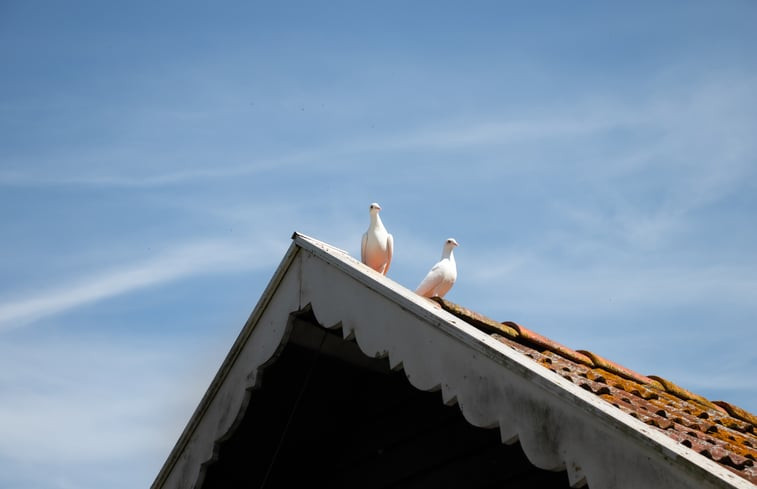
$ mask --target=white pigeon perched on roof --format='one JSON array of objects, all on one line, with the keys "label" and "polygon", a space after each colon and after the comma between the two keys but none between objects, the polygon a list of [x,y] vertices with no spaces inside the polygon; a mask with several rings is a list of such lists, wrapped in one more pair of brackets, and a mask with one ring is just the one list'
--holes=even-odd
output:
[{"label": "white pigeon perched on roof", "polygon": [[378,203],[372,203],[369,208],[370,218],[370,224],[368,230],[362,235],[361,252],[361,261],[368,266],[376,271],[386,276],[393,256],[393,236],[387,232],[379,215],[381,208]]},{"label": "white pigeon perched on roof", "polygon": [[456,264],[453,253],[453,249],[459,245],[454,238],[448,238],[444,244],[441,260],[434,265],[420,284],[416,290],[416,293],[425,297],[432,297],[437,296],[441,298],[451,289],[457,277]]}]

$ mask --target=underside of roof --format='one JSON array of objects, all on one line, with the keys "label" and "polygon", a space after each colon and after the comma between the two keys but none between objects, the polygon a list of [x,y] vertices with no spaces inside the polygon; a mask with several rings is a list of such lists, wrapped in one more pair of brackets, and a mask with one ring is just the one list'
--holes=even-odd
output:
[{"label": "underside of roof", "polygon": [[[257,480],[248,472],[246,476],[258,481],[286,477],[272,462],[298,444],[284,444],[282,434],[292,431],[293,417],[288,416],[279,430],[272,430],[268,440],[253,422],[265,423],[262,395],[268,388],[268,376],[287,365],[302,365],[302,348],[328,359],[346,364],[340,371],[382,371],[383,378],[403,379],[422,393],[436,398],[439,406],[451,406],[473,427],[486,428],[475,432],[496,433],[503,444],[517,446],[532,466],[549,471],[564,471],[565,482],[573,487],[610,488],[676,488],[755,487],[748,479],[705,457],[614,405],[575,383],[536,358],[503,335],[482,331],[475,316],[451,313],[437,303],[424,299],[385,277],[370,270],[344,252],[298,233],[274,276],[155,481],[152,489],[217,487],[213,481],[233,473],[234,444],[257,433],[263,455],[249,459],[248,464],[258,463],[265,469]],[[353,420],[356,414],[343,403],[331,404],[328,413],[345,409],[335,419]],[[502,457],[502,468],[513,452],[502,452],[482,441],[487,456]],[[304,390],[288,389],[293,405],[319,398],[303,396]],[[309,437],[301,427],[294,436]],[[308,317],[306,333],[302,329],[303,317]],[[365,385],[383,385],[378,380]]]},{"label": "underside of roof", "polygon": [[377,489],[381,488],[424,489],[429,487],[502,488],[519,489],[568,487],[567,473],[541,470],[529,463],[518,444],[502,445],[497,430],[472,427],[462,416],[458,407],[442,404],[439,392],[425,392],[410,386],[401,370],[392,371],[386,359],[370,358],[364,355],[354,341],[344,341],[340,331],[323,329],[307,312],[293,317],[289,340],[274,362],[265,368],[260,388],[252,391],[244,414],[232,431],[217,447],[215,460],[206,465],[199,488],[206,489],[224,489],[230,487],[264,488],[268,489],[297,487],[304,477],[310,487]]}]

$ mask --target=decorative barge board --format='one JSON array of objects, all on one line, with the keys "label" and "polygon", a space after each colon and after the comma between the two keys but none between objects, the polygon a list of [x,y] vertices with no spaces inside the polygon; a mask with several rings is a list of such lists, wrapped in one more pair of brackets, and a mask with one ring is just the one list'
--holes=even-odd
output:
[{"label": "decorative barge board", "polygon": [[[293,242],[153,484],[152,489],[221,488],[225,481],[255,487],[283,485],[288,473],[306,470],[331,486],[386,487],[424,487],[420,481],[460,481],[466,487],[504,481],[509,487],[674,488],[755,488],[748,479],[707,458],[542,365],[492,335],[361,264],[345,252],[295,232]],[[416,455],[403,455],[403,443]]]}]

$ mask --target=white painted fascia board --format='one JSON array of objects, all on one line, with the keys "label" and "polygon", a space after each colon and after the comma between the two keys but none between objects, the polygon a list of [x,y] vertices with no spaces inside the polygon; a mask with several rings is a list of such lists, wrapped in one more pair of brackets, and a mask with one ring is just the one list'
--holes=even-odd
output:
[{"label": "white painted fascia board", "polygon": [[732,473],[715,462],[676,442],[656,429],[621,411],[614,406],[537,363],[523,354],[512,349],[459,318],[444,310],[436,303],[421,297],[385,276],[374,271],[346,253],[318,240],[295,232],[294,239],[296,244],[332,266],[339,269],[363,285],[401,306],[473,350],[511,369],[515,368],[531,382],[575,409],[586,412],[607,428],[621,431],[639,445],[664,458],[674,467],[693,474],[716,487],[727,487],[754,489],[755,485]]},{"label": "white painted fascia board", "polygon": [[281,261],[237,338],[227,354],[208,388],[170,453],[150,489],[156,489],[164,487],[165,482],[184,452],[187,450],[189,443],[199,424],[226,378],[255,326],[275,294],[284,276],[301,248],[297,243],[293,241]]},{"label": "white painted fascia board", "polygon": [[[310,305],[320,324],[328,328],[341,327],[343,336],[354,339],[365,355],[377,357],[387,356],[391,367],[402,367],[411,384],[422,390],[441,389],[444,403],[457,403],[466,419],[476,426],[499,426],[503,441],[519,440],[530,461],[541,468],[566,470],[572,486],[577,488],[587,479],[594,489],[665,487],[670,488],[725,488],[754,489],[754,485],[674,441],[503,344],[386,277],[370,269],[343,251],[295,232],[293,242],[151,488],[156,489],[183,489],[201,486],[202,468],[215,455],[215,443],[230,431],[243,412],[251,389],[259,383],[259,374],[287,341],[290,314]],[[495,401],[477,402],[482,394],[486,396],[496,392]],[[476,373],[477,378],[465,378],[463,371]]]}]

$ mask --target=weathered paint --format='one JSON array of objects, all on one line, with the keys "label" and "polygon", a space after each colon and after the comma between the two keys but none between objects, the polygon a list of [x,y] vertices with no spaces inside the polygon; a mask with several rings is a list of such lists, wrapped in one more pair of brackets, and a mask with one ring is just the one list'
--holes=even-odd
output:
[{"label": "weathered paint", "polygon": [[341,328],[344,338],[353,338],[364,354],[371,357],[388,357],[391,366],[402,367],[411,385],[423,390],[441,389],[443,400],[456,400],[466,420],[477,427],[498,427],[503,441],[519,440],[528,459],[538,467],[553,470],[566,469],[573,488],[587,483],[594,489],[666,487],[671,488],[750,488],[754,485],[618,409],[586,389],[601,384],[598,376],[583,388],[459,318],[366,267],[339,250],[302,235],[295,235],[292,245],[152,487],[156,489],[187,489],[201,485],[202,466],[213,459],[215,442],[225,436],[239,418],[252,391],[259,383],[261,369],[274,360],[287,339],[292,315],[310,306],[318,322],[326,328]]}]

